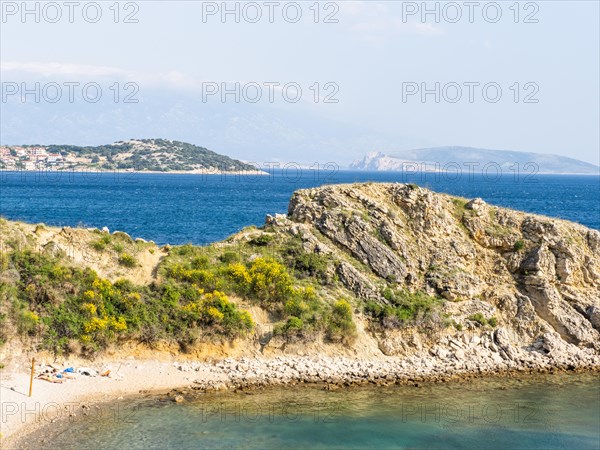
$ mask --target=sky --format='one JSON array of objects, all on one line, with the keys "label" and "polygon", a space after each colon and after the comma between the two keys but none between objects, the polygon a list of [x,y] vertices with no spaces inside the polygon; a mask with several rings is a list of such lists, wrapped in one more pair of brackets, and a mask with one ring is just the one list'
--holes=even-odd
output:
[{"label": "sky", "polygon": [[468,2],[199,2],[195,1],[79,2],[1,2],[0,41],[0,80],[3,88],[0,109],[0,144],[51,144],[98,145],[131,138],[164,138],[190,142],[247,161],[292,161],[304,164],[334,162],[343,166],[371,151],[392,152],[406,149],[452,145],[558,154],[600,164],[599,1],[477,2],[471,7]]}]

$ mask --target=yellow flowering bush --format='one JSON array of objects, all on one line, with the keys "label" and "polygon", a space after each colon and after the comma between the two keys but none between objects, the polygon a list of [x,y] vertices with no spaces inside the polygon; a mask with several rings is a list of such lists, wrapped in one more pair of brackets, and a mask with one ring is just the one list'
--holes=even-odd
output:
[{"label": "yellow flowering bush", "polygon": [[252,279],[245,265],[239,263],[229,264],[229,273],[232,278],[238,282],[246,284],[251,285]]},{"label": "yellow flowering bush", "polygon": [[114,294],[111,282],[109,280],[97,278],[92,282],[92,286],[98,295],[102,296],[104,298],[110,297]]},{"label": "yellow flowering bush", "polygon": [[205,285],[209,285],[215,282],[215,277],[213,273],[209,270],[203,269],[188,269],[181,264],[176,264],[167,269],[167,275],[171,278],[181,281],[185,281],[193,283],[197,285],[199,283]]},{"label": "yellow flowering bush", "polygon": [[115,331],[119,332],[126,331],[127,329],[127,325],[124,317],[120,316],[121,317],[115,318],[114,316],[109,318],[109,326]]},{"label": "yellow flowering bush", "polygon": [[137,292],[133,292],[128,294],[128,295],[124,297],[124,302],[127,307],[131,307],[134,305],[138,304],[141,300],[141,294]]},{"label": "yellow flowering bush", "polygon": [[25,311],[23,315],[26,319],[34,323],[40,322],[39,321],[39,317],[35,312],[31,311]]},{"label": "yellow flowering bush", "polygon": [[209,321],[214,323],[215,322],[221,322],[224,318],[224,314],[215,307],[210,306],[212,307],[208,307],[206,311],[206,315]]},{"label": "yellow flowering bush", "polygon": [[254,329],[255,323],[252,317],[248,311],[244,310],[243,309],[240,313],[240,320],[246,330],[250,330]]},{"label": "yellow flowering bush", "polygon": [[32,334],[35,331],[40,320],[39,316],[34,312],[29,310],[25,310],[21,312],[18,323],[17,322],[19,332]]},{"label": "yellow flowering bush", "polygon": [[87,333],[93,332],[105,329],[108,323],[108,320],[97,317],[93,317],[87,322],[83,324],[84,332]]},{"label": "yellow flowering bush", "polygon": [[93,317],[88,322],[84,323],[84,332],[87,334],[108,329],[119,332],[127,330],[127,325],[124,317],[120,317],[116,318],[113,316],[105,318]]},{"label": "yellow flowering bush", "polygon": [[233,279],[236,284],[238,289],[242,294],[254,297],[262,301],[270,303],[283,300],[293,293],[292,279],[284,266],[274,260],[265,258],[256,258],[248,268],[238,263],[230,265],[228,269],[229,276]]},{"label": "yellow flowering bush", "polygon": [[81,309],[91,315],[96,315],[97,313],[97,306],[91,303],[83,303]]}]

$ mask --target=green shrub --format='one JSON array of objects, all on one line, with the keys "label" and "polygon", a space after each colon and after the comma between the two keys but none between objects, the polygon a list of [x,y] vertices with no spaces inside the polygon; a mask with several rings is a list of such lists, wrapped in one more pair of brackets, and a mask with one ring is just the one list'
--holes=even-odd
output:
[{"label": "green shrub", "polygon": [[[8,321],[8,317],[7,313],[0,313],[0,346],[7,342],[8,337],[7,326]],[[6,304],[14,302],[14,299],[9,299],[9,297],[5,295],[6,291],[2,285],[0,285],[0,298],[2,298],[2,302]]]},{"label": "green shrub", "polygon": [[491,317],[488,319],[484,317],[482,313],[476,313],[476,314],[469,316],[468,319],[473,321],[479,324],[480,326],[484,326],[488,325],[492,327],[496,327],[498,323],[496,318],[495,317]]},{"label": "green shrub", "polygon": [[250,245],[259,246],[266,246],[270,244],[274,239],[273,235],[267,234],[262,234],[250,240],[249,243]]},{"label": "green shrub", "polygon": [[285,327],[285,332],[292,331],[301,331],[304,325],[303,322],[300,318],[293,316],[287,320]]},{"label": "green shrub", "polygon": [[174,247],[172,251],[174,255],[185,256],[189,256],[194,254],[196,250],[194,246],[193,245],[188,243],[189,244],[181,245],[183,246]]},{"label": "green shrub", "polygon": [[514,251],[520,252],[521,251],[525,248],[525,242],[522,240],[517,240],[514,245]]},{"label": "green shrub", "polygon": [[479,325],[484,326],[487,324],[487,320],[486,319],[483,315],[482,313],[476,313],[476,314],[469,316],[468,319],[472,321],[477,322]]},{"label": "green shrub", "polygon": [[434,322],[437,313],[443,302],[440,298],[431,296],[421,291],[412,292],[405,290],[394,290],[387,288],[382,291],[382,295],[391,304],[385,305],[372,301],[367,302],[365,308],[365,312],[379,322],[379,324],[386,328],[398,328],[406,325],[417,324],[425,324]]},{"label": "green shrub", "polygon": [[40,322],[40,318],[35,312],[28,310],[24,310],[20,312],[18,321],[17,322],[17,328],[19,333],[24,334],[32,334],[36,331],[37,327]]},{"label": "green shrub", "polygon": [[134,256],[131,255],[127,253],[122,253],[119,255],[118,262],[119,264],[125,267],[132,268],[137,266],[137,262]]},{"label": "green shrub", "polygon": [[204,255],[200,255],[193,258],[192,257],[191,264],[192,268],[197,269],[204,269],[208,268],[210,262],[208,256]]},{"label": "green shrub", "polygon": [[383,297],[388,301],[393,301],[395,296],[394,293],[394,292],[391,288],[387,287],[382,291],[382,293]]},{"label": "green shrub", "polygon": [[328,337],[333,340],[346,340],[353,339],[355,335],[356,326],[353,321],[352,308],[346,300],[338,300],[333,306],[327,329]]},{"label": "green shrub", "polygon": [[233,251],[227,251],[219,255],[219,259],[222,263],[229,264],[240,261],[240,255],[237,253]]},{"label": "green shrub", "polygon": [[294,257],[293,266],[294,269],[300,272],[319,279],[324,280],[327,278],[327,274],[328,264],[326,258],[320,255],[313,253],[303,253]]},{"label": "green shrub", "polygon": [[327,257],[323,255],[315,253],[307,253],[303,248],[300,240],[293,240],[285,246],[282,252],[288,266],[294,270],[295,272],[317,278],[321,281],[326,281],[328,277],[327,272],[329,263]]},{"label": "green shrub", "polygon": [[295,296],[289,300],[285,304],[284,309],[285,313],[289,314],[291,316],[301,317],[308,313],[310,309],[309,305],[301,298],[299,296]]},{"label": "green shrub", "polygon": [[98,240],[91,243],[92,248],[100,252],[106,249],[106,248],[110,243],[112,239],[110,235],[106,234],[103,234]]},{"label": "green shrub", "polygon": [[294,316],[290,316],[287,320],[276,325],[273,331],[273,335],[279,335],[284,337],[290,341],[294,341],[304,338],[308,328],[302,319]]}]

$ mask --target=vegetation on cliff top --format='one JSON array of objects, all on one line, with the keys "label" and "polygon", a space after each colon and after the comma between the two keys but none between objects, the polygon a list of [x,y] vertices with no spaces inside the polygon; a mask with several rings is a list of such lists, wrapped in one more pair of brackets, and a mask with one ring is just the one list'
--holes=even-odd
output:
[{"label": "vegetation on cliff top", "polygon": [[[78,353],[90,355],[111,345],[126,341],[135,341],[151,346],[163,342],[177,343],[183,352],[200,342],[229,340],[249,336],[255,331],[255,321],[245,308],[256,305],[276,319],[272,334],[289,341],[310,341],[321,339],[331,342],[351,342],[356,334],[354,314],[364,312],[383,328],[397,328],[406,324],[422,324],[439,305],[439,300],[421,293],[411,294],[386,290],[384,294],[393,304],[384,308],[374,303],[363,303],[341,285],[335,273],[335,259],[331,256],[305,252],[298,237],[272,232],[266,229],[248,229],[249,237],[244,241],[220,243],[204,247],[186,245],[159,249],[118,232],[110,234],[96,230],[84,231],[87,241],[83,250],[106,260],[116,268],[120,267],[124,276],[110,281],[84,265],[73,264],[64,252],[35,248],[28,239],[5,241],[1,263],[0,296],[1,341],[5,342],[12,332],[26,337],[41,348],[57,353]],[[150,283],[134,283],[126,278],[127,271],[136,270],[141,264],[137,258],[144,251],[165,253],[156,269],[156,279]],[[36,232],[47,228],[39,224]]]},{"label": "vegetation on cliff top", "polygon": [[[135,284],[125,278],[109,281],[88,267],[71,264],[65,254],[46,250],[38,251],[28,243],[7,240],[1,262],[0,299],[0,339],[5,343],[12,333],[27,337],[41,348],[57,353],[78,353],[90,355],[110,345],[125,341],[136,341],[152,346],[160,342],[176,342],[183,352],[199,342],[229,340],[250,335],[256,327],[252,315],[237,303],[260,306],[279,319],[272,333],[289,340],[315,340],[319,335],[330,341],[351,340],[355,330],[350,303],[343,298],[325,298],[319,284],[318,272],[305,260],[299,273],[294,268],[295,262],[278,256],[272,247],[253,241],[235,247],[219,245],[204,247],[186,245],[169,248],[158,269],[158,280],[147,285]],[[96,230],[89,233],[88,251],[104,256],[114,254],[118,264],[130,269],[138,265],[134,254],[137,243],[128,242],[125,233],[107,234]]]}]

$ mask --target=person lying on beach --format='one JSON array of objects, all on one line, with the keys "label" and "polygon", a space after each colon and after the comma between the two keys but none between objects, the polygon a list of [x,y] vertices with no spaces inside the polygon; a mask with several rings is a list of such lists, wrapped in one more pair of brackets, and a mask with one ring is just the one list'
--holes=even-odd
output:
[{"label": "person lying on beach", "polygon": [[47,381],[54,383],[63,383],[64,379],[63,378],[59,378],[55,376],[46,374],[41,374],[36,377],[39,379]]}]

